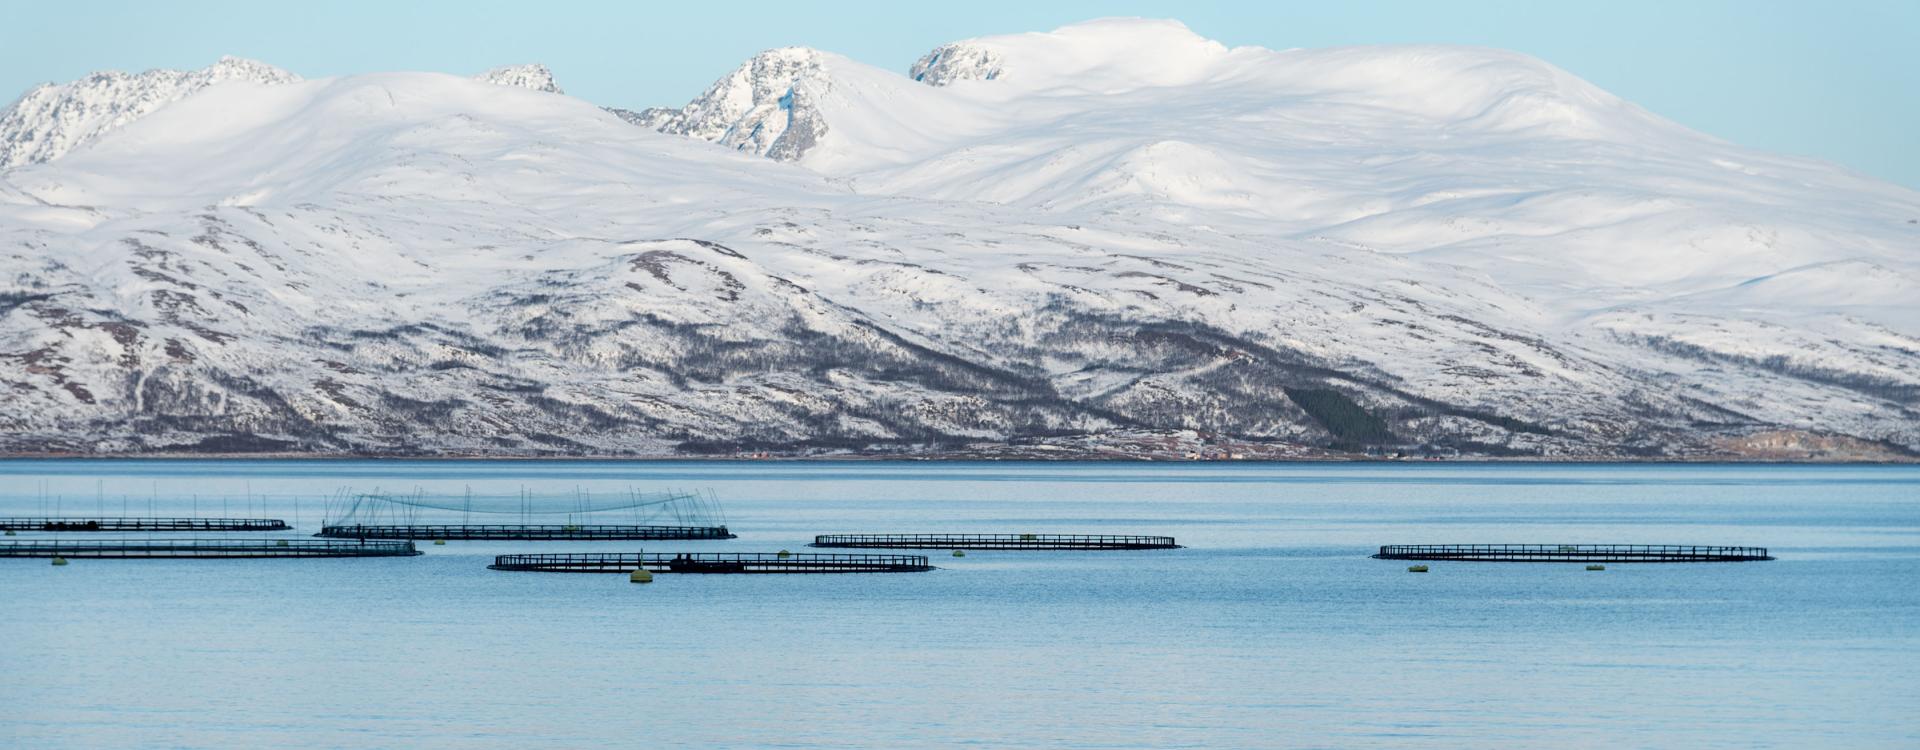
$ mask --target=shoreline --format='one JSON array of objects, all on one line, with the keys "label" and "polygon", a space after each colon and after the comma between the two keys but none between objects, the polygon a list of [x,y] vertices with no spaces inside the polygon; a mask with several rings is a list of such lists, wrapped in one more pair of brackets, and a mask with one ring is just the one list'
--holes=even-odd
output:
[{"label": "shoreline", "polygon": [[1070,456],[929,454],[846,454],[787,456],[640,455],[520,456],[455,454],[416,455],[412,454],[268,453],[244,453],[160,452],[124,454],[62,453],[0,453],[0,461],[56,460],[61,461],[269,461],[578,462],[801,463],[859,462],[902,463],[1034,463],[1085,464],[1126,463],[1203,464],[1361,464],[1427,465],[1451,464],[1582,465],[1690,465],[1905,466],[1920,465],[1920,457],[1863,459],[1714,456],[1663,458],[1597,456],[1541,457],[1485,456],[1419,457],[1387,457],[1333,454],[1310,457],[1269,457],[1226,459],[1156,457],[1145,455],[1084,455]]}]

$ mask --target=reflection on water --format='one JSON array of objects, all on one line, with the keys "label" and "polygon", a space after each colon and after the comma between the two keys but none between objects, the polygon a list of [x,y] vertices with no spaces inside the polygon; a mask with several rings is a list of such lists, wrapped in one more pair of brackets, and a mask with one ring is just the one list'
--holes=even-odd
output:
[{"label": "reflection on water", "polygon": [[[0,514],[273,515],[316,531],[329,498],[343,492],[611,494],[672,489],[715,491],[739,540],[645,544],[648,552],[797,550],[817,532],[1166,533],[1189,548],[1162,552],[972,552],[932,573],[858,576],[663,576],[643,587],[619,577],[487,572],[494,553],[638,549],[635,543],[453,542],[418,558],[350,560],[0,562],[0,747],[988,746],[1181,747],[1544,745],[1694,747],[1914,747],[1920,739],[1910,697],[1920,691],[1920,469],[1891,467],[1641,466],[268,461],[0,461]],[[1735,544],[1771,547],[1771,563],[1607,566],[1433,563],[1425,576],[1365,556],[1380,544],[1454,542]]]}]

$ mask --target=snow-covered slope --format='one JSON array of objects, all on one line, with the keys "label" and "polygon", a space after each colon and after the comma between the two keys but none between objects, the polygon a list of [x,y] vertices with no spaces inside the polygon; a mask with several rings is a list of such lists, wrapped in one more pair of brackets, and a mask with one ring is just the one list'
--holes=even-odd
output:
[{"label": "snow-covered slope", "polygon": [[1168,22],[1113,20],[943,45],[900,74],[798,47],[762,53],[683,108],[616,112],[535,87],[417,72],[205,90],[140,119],[59,160],[0,175],[0,449],[108,451],[195,449],[572,454],[812,448],[943,450],[970,443],[1005,452],[1097,451],[1117,443],[1179,453],[1208,447],[1266,456],[1363,449],[1538,455],[1780,455],[1800,447],[1877,457],[1920,449],[1919,195],[1817,163],[1749,152],[1667,123],[1535,59],[1460,48],[1228,49]]},{"label": "snow-covered slope", "polygon": [[195,71],[151,70],[135,75],[114,71],[100,72],[67,84],[46,84],[32,89],[0,114],[0,170],[56,159],[98,137],[207,87],[232,82],[268,85],[298,81],[300,77],[260,62],[225,56],[207,68]]},{"label": "snow-covered slope", "polygon": [[[1697,292],[1809,264],[1855,258],[1911,262],[1913,193],[1812,162],[1756,153],[1683,129],[1534,58],[1496,50],[1440,47],[1345,48],[1321,50],[1228,49],[1173,22],[1109,19],[1048,32],[956,42],[930,52],[903,77],[809,49],[771,51],[723,79],[682,112],[698,113],[698,128],[676,121],[661,129],[799,162],[871,194],[996,202],[1054,211],[1191,220],[1199,209],[1213,227],[1234,222],[1304,238],[1397,253],[1419,252],[1549,290],[1570,276],[1620,288],[1609,299],[1633,299],[1650,284],[1672,292]],[[754,145],[787,141],[808,146],[773,150]],[[786,67],[762,64],[768,58],[806,62]],[[797,138],[787,122],[806,124]]]}]

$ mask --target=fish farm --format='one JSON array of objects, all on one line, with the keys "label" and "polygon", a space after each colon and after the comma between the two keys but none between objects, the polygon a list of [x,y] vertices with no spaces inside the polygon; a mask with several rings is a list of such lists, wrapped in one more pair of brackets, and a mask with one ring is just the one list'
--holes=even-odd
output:
[{"label": "fish farm", "polygon": [[932,549],[977,550],[1132,550],[1180,548],[1173,537],[1155,536],[1046,534],[852,534],[848,535],[818,535],[809,546],[823,548]]},{"label": "fish farm", "polygon": [[156,559],[317,558],[417,556],[422,553],[410,542],[400,541],[357,542],[301,540],[257,540],[173,539],[160,540],[101,541],[43,540],[0,542],[0,557],[41,558]]},{"label": "fish farm", "polygon": [[1471,545],[1383,545],[1373,557],[1377,559],[1439,561],[1488,561],[1492,562],[1647,563],[1738,562],[1773,560],[1767,548],[1751,547],[1665,545],[1590,545],[1494,544]]},{"label": "fish farm", "polygon": [[934,570],[926,556],[911,555],[744,553],[654,554],[650,553],[577,553],[573,554],[522,554],[497,556],[489,569],[507,571],[603,573],[629,573],[638,569],[657,573],[734,574],[803,574],[921,572]]},{"label": "fish farm", "polygon": [[726,526],[653,526],[647,525],[505,524],[483,525],[457,524],[408,524],[404,525],[325,525],[316,537],[342,539],[479,540],[721,540],[737,538]]},{"label": "fish farm", "polygon": [[523,490],[516,494],[431,495],[422,490],[405,493],[375,491],[359,493],[340,492],[327,503],[318,537],[344,539],[521,540],[716,540],[733,538],[717,499],[708,494],[676,491],[645,493],[635,490],[595,494],[581,490],[559,494],[538,494]]},{"label": "fish farm", "polygon": [[0,530],[24,531],[71,532],[89,531],[110,532],[187,532],[282,531],[291,529],[284,520],[257,518],[165,518],[143,517],[0,517]]}]

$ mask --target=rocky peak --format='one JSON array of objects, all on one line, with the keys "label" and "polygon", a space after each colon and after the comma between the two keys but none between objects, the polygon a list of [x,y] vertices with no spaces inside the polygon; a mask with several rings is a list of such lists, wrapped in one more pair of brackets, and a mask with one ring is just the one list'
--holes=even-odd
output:
[{"label": "rocky peak", "polygon": [[994,80],[1002,74],[1004,62],[1002,55],[996,51],[978,45],[961,42],[942,45],[934,49],[914,64],[908,73],[914,80],[935,86],[944,86],[957,81],[970,80]]},{"label": "rocky peak", "polygon": [[302,81],[300,76],[260,61],[227,55],[222,57],[209,67],[197,72],[211,84],[229,81],[243,81],[264,84],[281,84]]},{"label": "rocky peak", "polygon": [[556,94],[564,94],[550,70],[544,64],[526,64],[496,67],[474,77],[476,80],[491,84],[515,87]]},{"label": "rocky peak", "polygon": [[703,94],[679,110],[650,109],[625,119],[670,134],[679,134],[714,142],[739,150],[785,161],[799,160],[827,131],[826,122],[814,105],[819,95],[832,87],[825,70],[823,54],[810,48],[792,47],[764,51],[710,86]]},{"label": "rocky peak", "polygon": [[228,56],[203,69],[192,71],[158,69],[136,74],[104,70],[65,84],[44,84],[32,89],[0,114],[0,170],[54,160],[112,131],[205,88],[231,82],[276,85],[301,81],[299,76],[262,62]]}]

